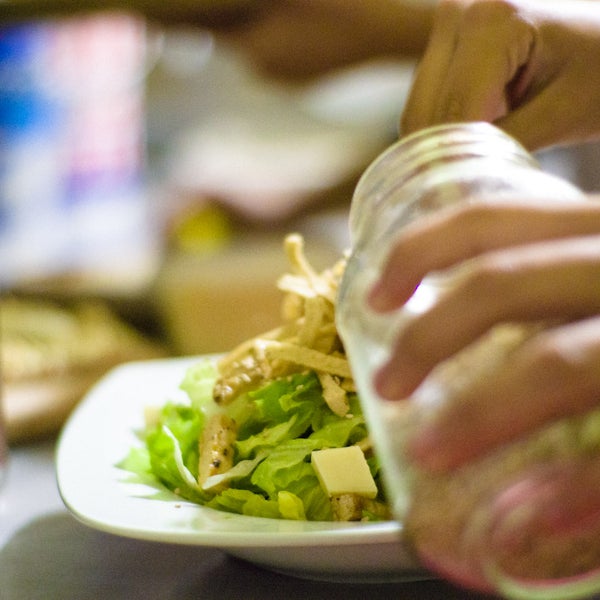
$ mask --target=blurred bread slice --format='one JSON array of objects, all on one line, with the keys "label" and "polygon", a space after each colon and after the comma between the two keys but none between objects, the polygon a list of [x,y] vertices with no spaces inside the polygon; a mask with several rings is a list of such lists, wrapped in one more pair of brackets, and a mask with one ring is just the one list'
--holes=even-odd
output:
[{"label": "blurred bread slice", "polygon": [[0,366],[2,378],[2,405],[9,443],[56,432],[73,408],[91,386],[112,367],[127,361],[155,358],[166,354],[160,345],[150,340],[123,321],[105,304],[99,301],[82,301],[66,306],[44,300],[10,296],[0,299]]}]

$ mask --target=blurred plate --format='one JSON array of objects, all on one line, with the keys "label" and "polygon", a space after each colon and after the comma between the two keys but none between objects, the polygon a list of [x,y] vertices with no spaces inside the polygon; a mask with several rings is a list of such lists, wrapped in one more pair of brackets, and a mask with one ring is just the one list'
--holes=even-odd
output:
[{"label": "blurred plate", "polygon": [[2,367],[2,408],[9,443],[19,442],[39,436],[56,433],[71,411],[95,382],[118,364],[164,357],[167,351],[159,344],[148,338],[119,316],[106,301],[86,299],[61,302],[40,296],[16,296],[8,295],[0,299],[0,363]]}]

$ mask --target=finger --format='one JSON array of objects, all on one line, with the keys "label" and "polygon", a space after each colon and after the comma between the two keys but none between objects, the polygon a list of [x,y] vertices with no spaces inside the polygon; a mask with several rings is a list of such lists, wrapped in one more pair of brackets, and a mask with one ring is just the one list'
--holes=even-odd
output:
[{"label": "finger", "polygon": [[431,124],[435,110],[441,84],[452,58],[456,41],[456,33],[463,8],[468,2],[457,0],[442,0],[438,5],[428,45],[421,61],[417,68],[410,95],[406,102],[400,125],[400,130],[403,135],[416,131]]},{"label": "finger", "polygon": [[456,272],[448,281],[448,286],[429,310],[407,321],[399,332],[391,357],[375,376],[375,385],[379,394],[388,399],[400,399],[410,395],[437,364],[464,348],[498,323],[580,318],[600,312],[600,236],[588,237],[527,245],[494,252]]},{"label": "finger", "polygon": [[370,307],[379,311],[388,311],[399,307],[408,300],[419,283],[427,273],[442,270],[458,263],[489,251],[522,243],[580,235],[592,235],[600,230],[600,202],[592,202],[588,200],[551,202],[529,199],[524,201],[481,202],[451,208],[431,217],[408,226],[399,237],[391,252],[380,276],[369,296]]},{"label": "finger", "polygon": [[452,399],[427,426],[414,436],[409,445],[410,455],[423,466],[435,470],[445,470],[454,468],[501,445],[531,432],[543,425],[559,419],[583,413],[600,406],[600,317],[592,318],[546,331],[531,339],[509,357],[504,367],[485,379],[474,383],[461,397]]}]

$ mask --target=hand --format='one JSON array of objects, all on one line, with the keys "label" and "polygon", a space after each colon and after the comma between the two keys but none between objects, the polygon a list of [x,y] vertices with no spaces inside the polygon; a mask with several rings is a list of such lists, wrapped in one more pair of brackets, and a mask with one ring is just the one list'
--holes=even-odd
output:
[{"label": "hand", "polygon": [[559,0],[551,2],[544,0],[442,0],[439,5],[429,44],[418,70],[402,119],[402,133],[408,133],[437,123],[483,120],[495,123],[532,150],[555,144],[586,141],[597,137],[600,133],[600,70],[592,68],[600,59],[600,3],[589,0]]},{"label": "hand", "polygon": [[437,364],[456,353],[497,323],[548,320],[559,323],[530,338],[510,358],[507,364],[490,378],[475,383],[426,430],[418,432],[410,447],[414,458],[427,468],[444,470],[452,468],[552,420],[592,409],[600,400],[600,203],[596,201],[545,203],[528,200],[520,202],[482,203],[450,209],[407,227],[398,240],[381,275],[370,296],[371,307],[381,312],[401,307],[429,271],[455,272],[454,285],[431,309],[416,317],[399,333],[392,356],[376,376],[376,387],[382,396],[394,400],[409,396]]}]

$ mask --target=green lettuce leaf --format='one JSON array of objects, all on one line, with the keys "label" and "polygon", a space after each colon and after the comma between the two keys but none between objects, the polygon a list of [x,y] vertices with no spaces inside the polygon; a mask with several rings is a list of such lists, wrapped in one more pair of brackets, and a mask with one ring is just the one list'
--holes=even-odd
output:
[{"label": "green lettuce leaf", "polygon": [[213,400],[213,388],[218,374],[216,364],[208,359],[200,361],[196,364],[188,368],[180,385],[180,389],[184,391],[190,399],[192,408],[199,412],[210,414],[215,410],[216,406]]},{"label": "green lettuce leaf", "polygon": [[203,414],[190,407],[167,403],[162,409],[160,422],[146,434],[146,446],[148,450],[152,471],[163,484],[183,497],[195,501],[206,501],[206,496],[197,485],[192,482],[197,479],[198,467],[198,441],[204,420]]},{"label": "green lettuce leaf", "polygon": [[281,518],[277,500],[268,500],[261,495],[250,490],[230,488],[224,491],[219,494],[206,503],[210,508],[251,516],[257,516],[269,518]]},{"label": "green lettuce leaf", "polygon": [[[258,389],[240,395],[224,408],[215,404],[212,393],[217,374],[215,363],[207,359],[189,368],[180,386],[190,400],[188,404],[166,403],[162,408],[157,422],[142,433],[143,447],[132,450],[119,466],[147,481],[152,477],[183,498],[220,510],[246,515],[274,518],[320,520],[332,520],[330,501],[320,484],[311,463],[311,452],[329,447],[341,447],[358,442],[366,436],[367,430],[358,399],[355,394],[350,395],[350,413],[344,417],[336,416],[326,404],[318,377],[314,372],[298,373],[269,382]],[[209,485],[226,482],[230,487],[217,493],[205,484],[205,490],[197,483],[199,451],[198,442],[207,419],[222,409],[235,421],[238,429],[233,467],[226,473],[213,476]],[[368,459],[374,477],[379,477],[379,463],[374,459]]]}]

